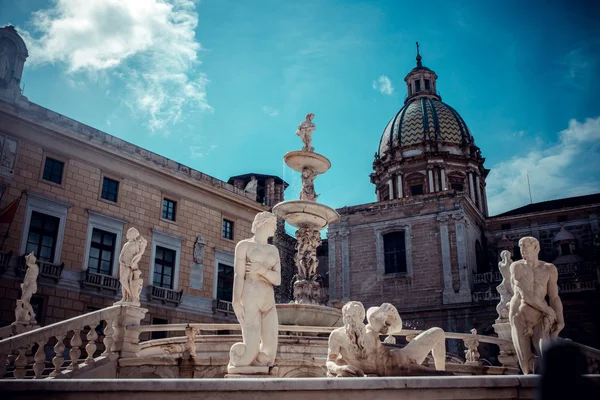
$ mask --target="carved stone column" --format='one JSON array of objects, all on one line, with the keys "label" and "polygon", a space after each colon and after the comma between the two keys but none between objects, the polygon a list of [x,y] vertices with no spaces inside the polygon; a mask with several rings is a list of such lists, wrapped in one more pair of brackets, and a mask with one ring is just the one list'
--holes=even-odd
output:
[{"label": "carved stone column", "polygon": [[437,216],[437,220],[439,223],[442,257],[443,277],[444,286],[443,293],[444,299],[444,303],[451,302],[446,300],[454,294],[452,282],[451,259],[450,247],[448,231],[448,221],[450,218],[449,214]]},{"label": "carved stone column", "polygon": [[441,190],[443,191],[448,189],[448,186],[446,182],[445,169],[443,165],[440,169]]},{"label": "carved stone column", "polygon": [[482,213],[484,212],[482,200],[482,196],[480,182],[480,178],[478,173],[476,174],[475,175],[475,180],[477,199],[477,204],[479,209]]},{"label": "carved stone column", "polygon": [[316,253],[317,249],[322,243],[319,230],[311,228],[300,228],[296,231],[297,247],[296,245],[297,252],[294,259],[298,273],[296,281],[294,283],[293,292],[296,303],[301,304],[320,304],[320,284],[316,281],[317,275],[318,260]]},{"label": "carved stone column", "polygon": [[474,203],[476,202],[474,185],[473,176],[473,172],[474,171],[470,170],[468,172],[469,187],[470,189],[469,194],[471,199]]},{"label": "carved stone column", "polygon": [[433,193],[434,191],[433,171],[432,167],[427,167],[428,177],[428,181],[429,193]]},{"label": "carved stone column", "polygon": [[349,237],[350,231],[344,228],[340,233],[342,239],[341,243],[342,271],[342,301],[350,301],[350,270]]},{"label": "carved stone column", "polygon": [[377,202],[381,201],[381,198],[379,189],[376,189],[376,198]]},{"label": "carved stone column", "polygon": [[339,300],[338,296],[337,287],[337,280],[336,249],[338,233],[330,230],[328,233],[328,240],[329,274],[329,297],[331,301]]},{"label": "carved stone column", "polygon": [[388,181],[388,188],[389,196],[389,200],[391,200],[395,198],[394,195],[394,191],[393,182],[391,178]]},{"label": "carved stone column", "polygon": [[397,178],[398,198],[402,198],[404,197],[403,182],[403,178],[402,173],[399,173],[397,177]]}]

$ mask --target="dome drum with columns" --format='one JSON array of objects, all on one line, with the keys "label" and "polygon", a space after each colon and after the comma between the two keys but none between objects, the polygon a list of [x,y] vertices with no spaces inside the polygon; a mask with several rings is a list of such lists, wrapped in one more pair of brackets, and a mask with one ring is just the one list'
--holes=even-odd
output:
[{"label": "dome drum with columns", "polygon": [[465,122],[453,108],[442,102],[437,90],[437,76],[435,72],[423,66],[417,45],[417,66],[409,72],[405,79],[407,86],[407,96],[403,106],[389,122],[383,132],[373,166],[375,172],[371,176],[371,182],[376,184],[377,201],[390,200],[436,193],[464,192],[481,212],[486,216],[485,179],[489,171],[483,167],[484,160]]}]

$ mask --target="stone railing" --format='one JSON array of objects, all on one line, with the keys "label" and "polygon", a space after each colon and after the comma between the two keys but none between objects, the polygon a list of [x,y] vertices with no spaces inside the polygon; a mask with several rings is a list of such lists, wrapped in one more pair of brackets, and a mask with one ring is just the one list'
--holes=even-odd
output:
[{"label": "stone railing", "polygon": [[573,274],[576,275],[580,275],[592,273],[596,273],[598,266],[593,262],[576,262],[578,263],[573,263],[558,265],[557,268],[559,276],[565,275],[569,275]]},{"label": "stone railing", "polygon": [[[96,363],[100,363],[102,357],[105,362],[111,357],[115,331],[113,322],[122,314],[124,307],[118,305],[99,310],[27,332],[0,340],[0,379],[4,378],[8,370],[12,370],[12,375],[18,379],[30,378],[41,379],[46,377],[44,373],[46,366],[46,345],[53,343],[54,356],[52,360],[53,369],[49,374],[49,378],[69,378],[79,369],[88,370],[94,367]],[[103,333],[104,337],[103,342],[105,350],[99,357],[95,356],[97,348],[96,342],[99,336],[97,330],[102,321],[106,322]],[[65,361],[65,339],[70,335],[69,365],[63,369]],[[83,343],[81,332],[89,328],[85,337],[86,343],[84,347],[88,357],[80,361]],[[28,354],[37,344],[37,349],[33,355]],[[31,364],[31,370],[27,369]]]},{"label": "stone railing", "polygon": [[489,271],[491,272],[479,273],[474,273],[473,276],[473,284],[478,285],[476,284],[494,283],[499,282],[502,280],[502,276],[500,272],[498,271]]},{"label": "stone railing", "polygon": [[177,306],[181,303],[182,296],[183,294],[183,290],[177,291],[171,289],[155,286],[149,286],[150,290],[148,292],[148,301],[157,300],[161,301],[164,303],[171,303]]},{"label": "stone railing", "polygon": [[495,288],[491,288],[485,291],[472,292],[472,301],[474,302],[491,301],[496,301],[500,300],[500,296],[497,292]]},{"label": "stone railing", "polygon": [[118,278],[116,277],[95,273],[88,270],[82,272],[82,279],[81,283],[82,287],[91,287],[96,288],[99,290],[106,290],[116,292],[120,289],[120,283]]},{"label": "stone railing", "polygon": [[233,305],[232,307],[232,302],[227,301],[218,299],[214,299],[216,300],[213,300],[213,311],[226,313],[227,314],[234,314]]},{"label": "stone railing", "polygon": [[591,291],[595,290],[598,285],[598,282],[594,280],[594,281],[573,282],[559,283],[559,293],[573,293],[587,291]]},{"label": "stone railing", "polygon": [[[185,343],[183,347],[192,354],[196,354],[196,339],[201,332],[232,331],[242,332],[239,324],[216,324],[194,323],[184,323],[180,324],[171,324],[149,325],[127,327],[126,331],[133,331],[138,335],[144,332],[185,332],[185,337],[170,337],[170,342],[180,342]],[[468,333],[445,332],[446,340],[456,340],[462,342],[466,349],[466,360],[461,365],[482,367],[484,363],[480,362],[478,347],[482,343],[498,346],[502,350],[513,346],[512,341],[495,337]],[[301,336],[316,336],[320,334],[330,334],[336,327],[323,327],[288,325],[279,325],[279,334],[293,334]],[[509,371],[513,373],[518,373],[518,365],[512,360],[501,367],[491,367],[501,369],[494,373],[505,373]],[[402,330],[396,337],[405,337],[408,342],[424,331],[418,330]],[[383,344],[392,347],[402,347],[387,343]],[[327,338],[322,338],[326,344]],[[151,339],[145,343],[151,343]],[[323,354],[324,359],[327,354]],[[155,339],[159,341],[164,339]]]},{"label": "stone railing", "polygon": [[[60,279],[62,272],[64,268],[64,263],[59,264],[55,264],[43,261],[38,260],[37,263],[39,267],[39,278],[47,278],[57,283]],[[20,261],[17,267],[17,272],[20,276],[24,276],[26,272],[27,268],[25,261],[25,256],[20,257]]]}]

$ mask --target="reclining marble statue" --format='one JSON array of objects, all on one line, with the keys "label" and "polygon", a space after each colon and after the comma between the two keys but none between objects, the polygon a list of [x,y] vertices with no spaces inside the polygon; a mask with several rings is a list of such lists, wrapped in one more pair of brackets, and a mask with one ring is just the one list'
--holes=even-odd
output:
[{"label": "reclining marble statue", "polygon": [[[403,348],[391,348],[383,345],[380,339],[380,335],[392,335],[401,331],[402,327],[402,321],[395,307],[387,302],[378,307],[371,307],[367,312],[368,325],[364,326],[365,311],[362,303],[355,301],[349,301],[342,309],[342,314],[344,326],[336,329],[330,334],[328,348],[328,356],[326,364],[329,376],[344,377],[360,377],[366,375],[389,376],[418,375],[434,374],[438,371],[445,371],[445,332],[439,328],[432,328],[420,334],[413,339]],[[431,351],[436,369],[434,370],[421,365]]]},{"label": "reclining marble statue", "polygon": [[126,236],[128,241],[124,244],[119,257],[119,278],[121,285],[123,299],[114,304],[127,303],[140,306],[140,296],[143,285],[143,281],[138,264],[147,246],[147,240],[141,236],[139,232],[136,228],[132,227],[127,232]]},{"label": "reclining marble statue", "polygon": [[564,326],[563,307],[558,292],[558,270],[553,264],[544,262],[538,259],[540,247],[538,240],[533,237],[524,237],[519,240],[519,246],[523,259],[513,262],[510,266],[511,284],[514,294],[510,302],[509,320],[511,328],[513,342],[522,372],[527,375],[535,372],[536,355],[531,351],[532,344],[537,355],[541,355],[543,341],[556,339]]},{"label": "reclining marble statue", "polygon": [[269,212],[261,212],[256,215],[252,225],[253,238],[243,240],[238,243],[235,250],[233,297],[232,305],[236,316],[241,326],[243,342],[234,344],[230,350],[230,357],[227,374],[254,375],[269,374],[273,372],[278,342],[278,321],[273,286],[278,286],[281,282],[281,269],[279,253],[276,247],[268,243],[268,239],[274,235],[276,228],[276,216]]}]

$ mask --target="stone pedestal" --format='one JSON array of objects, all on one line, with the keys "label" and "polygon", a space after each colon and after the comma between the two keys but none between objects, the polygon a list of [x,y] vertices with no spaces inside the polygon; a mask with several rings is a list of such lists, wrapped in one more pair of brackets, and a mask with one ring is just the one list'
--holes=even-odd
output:
[{"label": "stone pedestal", "polygon": [[228,366],[228,374],[225,375],[225,378],[232,379],[236,379],[268,378],[272,378],[277,377],[278,371],[277,366],[256,366],[238,367]]},{"label": "stone pedestal", "polygon": [[508,340],[510,341],[510,344],[503,345],[499,345],[500,353],[498,359],[503,366],[508,367],[519,368],[518,359],[516,355],[514,346],[512,343],[511,327],[508,321],[509,320],[497,319],[495,324],[493,325],[494,331],[498,334],[498,338]]},{"label": "stone pedestal", "polygon": [[128,305],[125,303],[120,303],[123,307],[122,313],[113,320],[112,325],[114,330],[113,337],[113,342],[110,350],[114,353],[119,353],[120,358],[135,357],[139,349],[139,338],[140,332],[126,329],[126,327],[139,326],[141,321],[148,311],[147,309],[132,305]]}]

